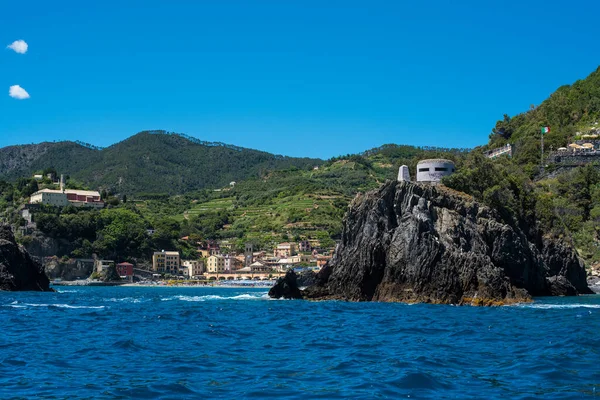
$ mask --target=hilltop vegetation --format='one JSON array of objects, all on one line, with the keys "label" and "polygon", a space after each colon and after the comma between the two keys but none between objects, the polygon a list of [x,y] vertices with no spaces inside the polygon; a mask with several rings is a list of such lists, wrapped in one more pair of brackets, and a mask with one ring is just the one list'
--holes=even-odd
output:
[{"label": "hilltop vegetation", "polygon": [[505,114],[503,118],[497,122],[490,135],[489,148],[498,147],[507,143],[515,144],[515,159],[530,174],[537,172],[537,166],[540,160],[540,143],[541,127],[550,125],[551,131],[543,138],[548,150],[551,145],[554,149],[564,146],[572,140],[577,131],[586,130],[592,124],[600,120],[600,67],[585,79],[577,81],[571,85],[565,85],[560,87],[547,99],[538,106],[533,106],[527,111],[512,117]]},{"label": "hilltop vegetation", "polygon": [[71,142],[45,143],[37,145],[11,146],[0,150],[0,179],[13,180],[22,177],[30,177],[35,172],[51,167],[92,188],[103,189],[119,194],[133,194],[144,192],[178,194],[200,189],[220,187],[235,181],[261,176],[270,170],[283,169],[293,166],[302,169],[311,169],[316,165],[320,165],[323,161],[318,159],[285,157],[264,152],[216,143],[203,142],[180,134],[171,134],[164,131],[146,131],[133,136],[121,142],[104,149],[94,148]]},{"label": "hilltop vegetation", "polygon": [[[584,79],[561,87],[539,106],[513,117],[506,115],[492,129],[488,145],[476,150],[464,158],[458,160],[458,173],[444,180],[445,185],[468,194],[500,211],[505,220],[520,224],[520,228],[527,232],[533,229],[541,229],[545,234],[570,238],[588,265],[600,263],[600,174],[596,166],[590,164],[570,170],[552,178],[540,175],[540,144],[541,126],[551,126],[551,132],[543,137],[547,147],[560,148],[573,140],[577,132],[584,132],[595,126],[600,117],[600,68]],[[482,150],[500,146],[508,143],[514,144],[514,158],[501,157],[493,162],[482,155]]]}]

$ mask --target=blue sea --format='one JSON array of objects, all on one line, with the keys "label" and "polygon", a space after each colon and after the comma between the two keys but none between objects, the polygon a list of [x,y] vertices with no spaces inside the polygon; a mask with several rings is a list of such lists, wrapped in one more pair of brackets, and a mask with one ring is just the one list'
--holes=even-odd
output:
[{"label": "blue sea", "polygon": [[537,299],[533,304],[492,308],[376,303],[317,302],[269,300],[264,289],[238,288],[57,287],[58,293],[0,293],[0,399],[185,399],[218,398],[229,399],[272,398],[295,399],[401,398],[420,399],[563,399],[600,398],[600,296]]}]

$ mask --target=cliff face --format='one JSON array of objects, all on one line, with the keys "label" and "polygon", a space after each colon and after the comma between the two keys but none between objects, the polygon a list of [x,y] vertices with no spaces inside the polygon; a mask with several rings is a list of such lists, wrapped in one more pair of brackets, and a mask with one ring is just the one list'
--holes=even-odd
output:
[{"label": "cliff face", "polygon": [[342,239],[331,262],[317,276],[318,282],[303,292],[303,297],[314,299],[341,299],[355,301],[390,301],[488,305],[528,301],[534,296],[553,295],[569,295],[589,293],[584,266],[571,247],[559,241],[542,237],[539,233],[530,238],[514,224],[508,224],[493,210],[474,201],[468,197],[446,188],[403,182],[388,182],[379,189],[356,197],[353,201],[345,218]]},{"label": "cliff face", "polygon": [[15,291],[52,291],[49,286],[49,280],[45,274],[41,265],[34,261],[23,248],[16,243],[13,233],[8,225],[0,225],[0,290]]}]

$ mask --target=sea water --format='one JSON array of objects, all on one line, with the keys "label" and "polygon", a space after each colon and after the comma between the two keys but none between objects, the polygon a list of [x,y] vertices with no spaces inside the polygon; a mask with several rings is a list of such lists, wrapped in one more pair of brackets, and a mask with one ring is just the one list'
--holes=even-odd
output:
[{"label": "sea water", "polygon": [[531,399],[535,398],[574,399],[600,397],[600,296],[537,299],[533,304],[491,308],[369,303],[286,301],[268,300],[266,289],[101,287],[59,287],[56,293],[0,293],[0,399],[42,398],[57,399],[105,398],[109,399],[280,398],[295,399],[382,398]]}]

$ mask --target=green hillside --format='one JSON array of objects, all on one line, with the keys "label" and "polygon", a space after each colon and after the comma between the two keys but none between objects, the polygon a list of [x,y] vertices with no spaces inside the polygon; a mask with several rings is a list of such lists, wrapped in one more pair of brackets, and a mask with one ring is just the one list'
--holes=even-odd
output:
[{"label": "green hillside", "polygon": [[594,124],[600,120],[600,67],[585,79],[579,80],[572,84],[559,87],[552,95],[538,106],[533,106],[527,111],[512,117],[505,115],[503,119],[498,121],[492,131],[489,144],[490,148],[498,147],[507,143],[514,144],[516,149],[515,154],[516,161],[523,166],[531,173],[535,172],[540,159],[540,128],[544,126],[550,126],[551,130],[544,138],[546,149],[550,149],[551,145],[554,149],[567,145],[575,136],[576,132],[589,130]]},{"label": "green hillside", "polygon": [[[600,173],[596,162],[548,176],[548,171],[552,171],[552,165],[541,174],[540,165],[541,147],[540,143],[541,127],[550,126],[550,132],[544,136],[546,149],[565,146],[578,136],[591,130],[597,131],[600,118],[600,67],[585,79],[561,87],[540,105],[513,117],[506,115],[493,127],[488,145],[478,149],[467,156],[458,160],[458,173],[444,180],[446,185],[468,194],[500,211],[508,223],[519,224],[525,232],[541,228],[545,235],[560,236],[572,241],[588,265],[600,265]],[[492,161],[482,155],[483,150],[501,146],[507,143],[514,144],[514,158],[501,157]]]},{"label": "green hillside", "polygon": [[[457,160],[466,153],[460,149],[425,149],[408,146],[386,145],[379,148],[367,151],[361,155],[349,155],[329,160],[317,169],[304,170],[296,168],[274,171],[261,178],[254,178],[239,182],[233,187],[228,187],[218,191],[205,191],[198,193],[190,193],[179,197],[179,207],[176,216],[165,211],[164,216],[173,218],[180,224],[183,234],[215,239],[226,239],[239,249],[243,248],[244,242],[250,240],[265,248],[280,240],[305,239],[318,240],[325,246],[332,246],[341,233],[342,219],[348,204],[357,193],[376,188],[387,179],[396,179],[399,165],[406,164],[414,167],[419,159],[443,157]],[[150,218],[158,212],[156,200],[135,201],[140,210]]]},{"label": "green hillside", "polygon": [[60,173],[64,173],[92,188],[105,189],[120,194],[132,194],[144,192],[176,194],[209,187],[219,187],[232,182],[264,175],[267,171],[292,167],[311,169],[316,165],[320,165],[322,161],[317,159],[284,157],[264,152],[216,143],[202,142],[196,139],[178,134],[172,134],[162,131],[140,132],[121,142],[104,149],[93,149],[72,142],[46,143],[38,145],[13,146],[0,149],[0,179],[13,180],[20,177],[29,177],[35,172],[52,166]]},{"label": "green hillside", "polygon": [[90,165],[95,165],[99,163],[101,159],[99,151],[84,146],[73,142],[43,142],[45,143],[16,146],[11,146],[0,148],[0,179],[12,181],[22,177],[31,177],[34,172],[42,171],[47,168],[52,167],[59,171],[70,173],[81,170]]}]

